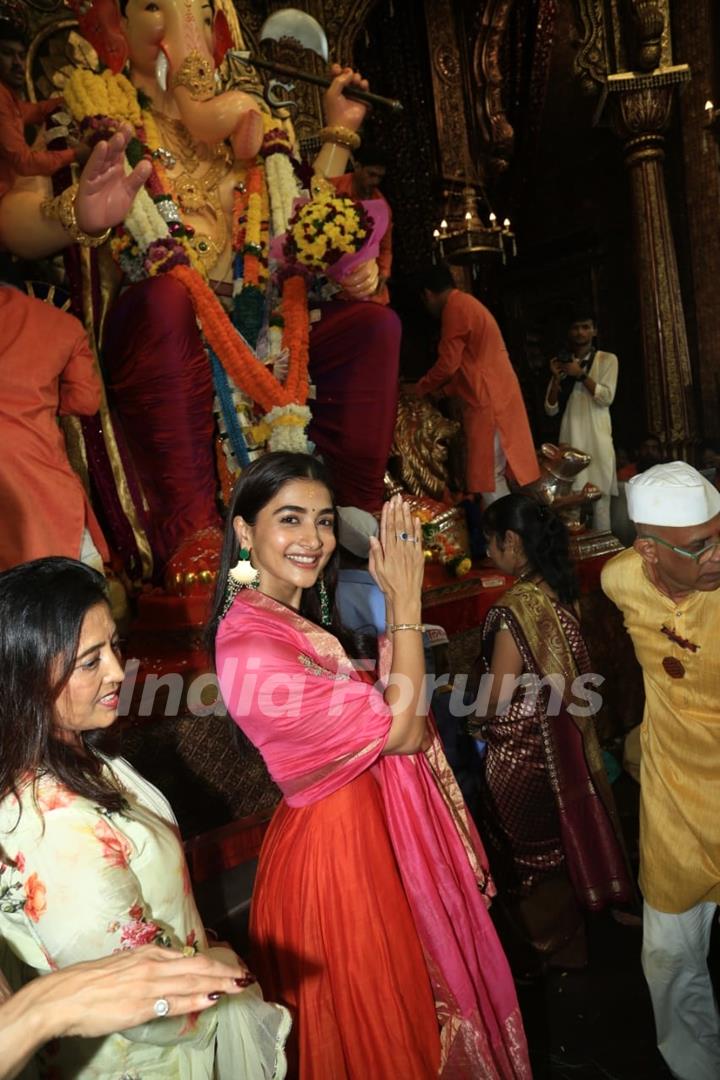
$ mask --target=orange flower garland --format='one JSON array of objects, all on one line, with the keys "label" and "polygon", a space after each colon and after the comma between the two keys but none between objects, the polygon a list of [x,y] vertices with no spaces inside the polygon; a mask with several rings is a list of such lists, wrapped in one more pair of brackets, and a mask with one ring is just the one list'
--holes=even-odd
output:
[{"label": "orange flower garland", "polygon": [[269,201],[264,168],[260,163],[255,163],[248,171],[245,191],[242,195],[242,201],[236,205],[236,225],[233,237],[234,250],[243,252],[243,286],[257,286],[267,280],[268,274],[267,268],[259,253],[267,248],[268,236]]},{"label": "orange flower garland", "polygon": [[[233,381],[268,413],[272,408],[305,403],[307,396],[307,370],[309,357],[307,346],[303,347],[302,335],[296,330],[291,348],[291,365],[286,386],[282,386],[267,367],[262,363],[232,327],[222,306],[213,292],[196,271],[187,266],[177,265],[168,272],[183,283],[189,292],[196,314],[208,343],[222,361],[223,365]],[[299,290],[293,286],[290,291],[292,298],[290,319],[297,313]],[[297,396],[291,392],[297,386]],[[288,285],[297,279],[289,279]]]}]

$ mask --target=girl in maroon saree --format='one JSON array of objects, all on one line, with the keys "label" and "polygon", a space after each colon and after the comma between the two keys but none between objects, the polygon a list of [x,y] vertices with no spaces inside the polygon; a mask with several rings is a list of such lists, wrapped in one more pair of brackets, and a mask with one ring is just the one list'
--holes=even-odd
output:
[{"label": "girl in maroon saree", "polygon": [[495,917],[511,961],[518,972],[538,973],[544,965],[581,968],[587,961],[583,909],[593,911],[635,898],[612,793],[606,776],[593,717],[599,699],[579,621],[578,589],[569,557],[566,529],[555,513],[526,495],[511,495],[492,503],[482,518],[490,556],[499,568],[519,578],[485,617],[479,672],[490,677],[487,716],[471,721],[471,732],[487,741],[482,790],[482,827],[498,889]]}]

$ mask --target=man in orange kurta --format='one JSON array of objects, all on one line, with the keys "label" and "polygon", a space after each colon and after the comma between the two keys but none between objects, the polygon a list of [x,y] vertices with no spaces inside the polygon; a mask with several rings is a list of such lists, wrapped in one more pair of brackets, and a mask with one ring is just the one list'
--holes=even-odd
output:
[{"label": "man in orange kurta", "polygon": [[504,475],[507,464],[520,486],[539,479],[539,467],[521,389],[496,320],[485,306],[474,297],[457,289],[448,266],[440,265],[428,268],[420,278],[424,303],[430,314],[441,319],[442,328],[438,360],[414,388],[418,395],[436,394],[460,398],[467,447],[466,486],[468,493],[481,493],[486,505],[510,492]]},{"label": "man in orange kurta", "polygon": [[107,548],[81,482],[67,460],[63,435],[56,418],[60,415],[93,415],[100,406],[101,388],[85,332],[77,319],[0,281],[0,571],[25,561],[49,555],[64,555],[96,564],[109,558]]},{"label": "man in orange kurta", "polygon": [[387,283],[391,275],[392,261],[392,212],[389,204],[379,189],[379,185],[385,177],[387,160],[384,151],[368,143],[361,146],[353,155],[354,171],[330,178],[337,192],[360,201],[379,199],[386,204],[388,212],[388,225],[380,243],[380,250],[377,258],[378,270],[378,285],[375,294],[370,298],[373,302],[385,305],[389,304],[389,295]]},{"label": "man in orange kurta", "polygon": [[32,103],[21,100],[20,95],[24,87],[26,47],[23,28],[13,25],[9,18],[0,16],[0,198],[9,191],[16,176],[53,175],[59,168],[76,160],[76,152],[73,148],[55,151],[30,149],[25,138],[25,126],[30,124],[39,125],[62,104],[62,99],[54,98],[44,102]]}]

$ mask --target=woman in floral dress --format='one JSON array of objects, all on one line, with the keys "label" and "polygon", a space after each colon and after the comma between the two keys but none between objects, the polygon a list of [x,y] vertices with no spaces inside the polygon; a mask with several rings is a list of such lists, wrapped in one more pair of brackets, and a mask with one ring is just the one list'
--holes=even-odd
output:
[{"label": "woman in floral dress", "polygon": [[[206,953],[229,964],[230,974],[237,975],[238,959],[228,948],[210,948],[193,897],[176,821],[165,798],[122,759],[108,757],[99,750],[104,732],[116,718],[123,672],[118,659],[118,640],[100,574],[71,559],[48,558],[21,565],[0,575],[0,967],[16,990],[31,974],[40,974],[150,943]],[[256,983],[219,996],[215,1006],[198,1014],[169,1016],[160,1002],[156,1019],[120,1033],[94,1039],[66,1038],[48,1045],[37,1062],[38,1076],[61,1080],[197,1080],[282,1077],[285,1073],[283,1046],[290,1020],[284,1008],[264,1002]]]}]

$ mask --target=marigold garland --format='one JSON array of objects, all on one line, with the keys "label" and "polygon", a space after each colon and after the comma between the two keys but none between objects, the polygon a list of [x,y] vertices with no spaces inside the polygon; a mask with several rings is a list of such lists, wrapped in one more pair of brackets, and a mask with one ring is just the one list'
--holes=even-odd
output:
[{"label": "marigold garland", "polygon": [[141,112],[137,97],[137,90],[124,75],[113,75],[108,69],[99,74],[85,69],[75,68],[72,73],[63,91],[66,103],[74,117],[79,123],[90,121],[95,117],[106,116],[120,123],[127,123],[136,128],[141,124]]},{"label": "marigold garland", "polygon": [[[179,265],[172,268],[169,272],[184,284],[190,294],[197,315],[208,343],[222,360],[223,364],[231,378],[249,394],[267,414],[273,407],[290,405],[294,403],[288,387],[281,386],[269,370],[233,329],[218,299],[206,283],[188,267]],[[298,354],[296,362],[300,370],[292,381],[299,386],[302,379],[301,371],[304,366],[303,357]],[[307,392],[298,404],[303,404],[307,396]]]}]

